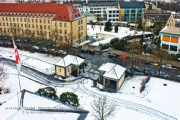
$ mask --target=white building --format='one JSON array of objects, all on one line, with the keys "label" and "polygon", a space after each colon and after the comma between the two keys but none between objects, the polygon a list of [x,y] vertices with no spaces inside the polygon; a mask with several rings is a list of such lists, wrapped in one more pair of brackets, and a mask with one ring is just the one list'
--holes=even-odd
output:
[{"label": "white building", "polygon": [[115,8],[110,8],[112,9],[109,8],[107,9],[106,10],[107,18],[107,22],[109,20],[113,22],[119,22],[120,20],[120,19],[119,16],[120,18],[119,13],[119,9]]},{"label": "white building", "polygon": [[180,28],[178,27],[167,26],[165,27],[161,30],[159,34],[161,42],[161,44],[162,48],[167,49],[170,54],[180,54]]}]

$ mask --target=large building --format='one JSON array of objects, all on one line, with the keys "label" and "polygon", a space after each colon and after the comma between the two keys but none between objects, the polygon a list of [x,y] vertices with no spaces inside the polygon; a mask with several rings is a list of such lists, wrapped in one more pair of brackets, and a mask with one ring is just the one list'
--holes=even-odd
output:
[{"label": "large building", "polygon": [[87,32],[86,23],[86,17],[80,12],[71,4],[63,4],[43,3],[9,3],[5,4],[0,4],[0,33],[4,35],[8,35],[13,34],[20,37],[29,36],[36,38],[42,38],[46,39],[55,40],[59,43],[69,42],[73,43],[78,41],[82,41],[86,40],[86,35],[87,37],[86,30]]},{"label": "large building", "polygon": [[161,44],[162,48],[166,49],[170,54],[180,54],[180,28],[178,27],[167,26],[165,27],[160,31],[159,36],[160,36]]}]

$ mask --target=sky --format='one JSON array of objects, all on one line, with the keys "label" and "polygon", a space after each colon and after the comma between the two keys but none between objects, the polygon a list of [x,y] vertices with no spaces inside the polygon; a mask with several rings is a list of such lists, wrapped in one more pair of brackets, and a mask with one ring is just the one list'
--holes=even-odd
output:
[{"label": "sky", "polygon": [[[106,120],[119,120],[120,118],[124,120],[159,120],[164,119],[173,120],[180,119],[179,108],[180,110],[180,103],[179,105],[180,98],[179,94],[180,88],[180,83],[152,77],[146,85],[145,90],[141,93],[139,92],[142,81],[146,76],[134,76],[133,78],[129,78],[125,80],[120,90],[116,93],[110,92],[100,91],[95,87],[93,86],[93,82],[89,79],[81,79],[77,82],[63,85],[59,85],[58,87],[54,87],[57,92],[58,97],[62,92],[70,91],[68,92],[73,92],[78,95],[80,106],[82,108],[89,111],[89,113],[86,120],[94,120],[93,111],[91,105],[97,98],[104,95],[107,96],[108,100],[113,101],[116,103],[117,108],[113,116],[110,117]],[[54,66],[52,65],[63,59],[60,57],[54,57],[50,55],[43,54],[37,53],[32,53],[25,51],[19,50],[20,58],[23,65],[27,66],[42,72],[49,74],[54,72]],[[10,88],[11,93],[0,95],[0,102],[8,102],[20,91],[19,87],[19,83],[17,74],[17,70],[6,65],[7,70],[9,74],[9,78],[6,80],[0,82],[0,84],[7,88]],[[21,89],[26,89],[33,92],[37,91],[40,88],[46,87],[45,85],[35,82],[39,80],[25,74],[22,72],[20,73],[25,76],[20,76]],[[15,60],[13,48],[6,48],[0,47],[0,55],[6,58],[10,59]],[[10,114],[8,111],[2,108],[4,106],[0,106],[0,113],[3,113],[3,117],[7,117],[6,115]],[[42,101],[38,101],[31,104],[37,104]],[[40,119],[43,116],[33,116]],[[18,114],[20,118],[22,114]],[[13,105],[14,103],[10,103]],[[68,118],[73,119],[74,118]]]}]

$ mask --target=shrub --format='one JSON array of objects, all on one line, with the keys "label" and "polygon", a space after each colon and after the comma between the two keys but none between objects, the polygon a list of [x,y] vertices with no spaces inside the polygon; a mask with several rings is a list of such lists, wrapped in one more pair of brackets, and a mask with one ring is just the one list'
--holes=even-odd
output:
[{"label": "shrub", "polygon": [[59,97],[57,97],[55,89],[51,87],[47,87],[43,88],[37,89],[39,90],[35,93],[40,95],[43,96],[50,98],[56,99]]},{"label": "shrub", "polygon": [[71,105],[76,107],[79,106],[79,100],[77,95],[71,92],[65,92],[61,94],[60,97],[59,101],[60,101],[66,104]]}]

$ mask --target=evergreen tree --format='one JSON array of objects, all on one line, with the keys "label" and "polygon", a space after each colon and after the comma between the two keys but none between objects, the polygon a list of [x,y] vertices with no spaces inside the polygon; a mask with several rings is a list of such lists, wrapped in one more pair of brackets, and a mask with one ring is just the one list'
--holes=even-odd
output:
[{"label": "evergreen tree", "polygon": [[114,26],[116,27],[114,29],[117,34],[118,31],[118,26]]},{"label": "evergreen tree", "polygon": [[112,23],[110,21],[109,19],[109,21],[105,23],[105,26],[104,31],[109,31],[109,33],[112,29]]},{"label": "evergreen tree", "polygon": [[56,92],[54,88],[50,87],[47,87],[43,88],[37,89],[39,90],[35,93],[46,97],[55,99],[58,98],[56,94]]},{"label": "evergreen tree", "polygon": [[61,94],[60,97],[59,101],[60,101],[66,104],[71,105],[76,107],[79,106],[79,100],[77,95],[71,92],[65,92]]}]

